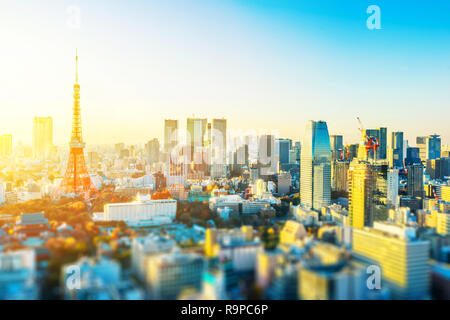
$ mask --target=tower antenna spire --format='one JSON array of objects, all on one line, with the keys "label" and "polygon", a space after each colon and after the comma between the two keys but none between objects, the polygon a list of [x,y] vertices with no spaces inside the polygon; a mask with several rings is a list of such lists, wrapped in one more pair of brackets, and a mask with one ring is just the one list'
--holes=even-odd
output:
[{"label": "tower antenna spire", "polygon": [[78,52],[76,48],[76,84],[78,84]]}]

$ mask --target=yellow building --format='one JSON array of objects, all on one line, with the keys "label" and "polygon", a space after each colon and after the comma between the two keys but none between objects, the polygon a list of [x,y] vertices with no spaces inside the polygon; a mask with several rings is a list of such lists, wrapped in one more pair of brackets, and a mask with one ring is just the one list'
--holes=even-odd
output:
[{"label": "yellow building", "polygon": [[285,224],[283,228],[280,233],[280,244],[291,245],[296,243],[302,240],[307,234],[303,224],[300,223],[293,220],[288,220]]},{"label": "yellow building", "polygon": [[266,188],[266,184],[262,179],[258,179],[255,181],[254,190],[253,192],[255,196],[259,198],[267,191]]},{"label": "yellow building", "polygon": [[381,267],[382,280],[388,282],[392,290],[392,294],[394,298],[399,298],[406,299],[410,298],[415,299],[426,298],[429,290],[429,242],[415,239],[415,237],[410,234],[414,229],[403,228],[385,223],[375,223],[374,228],[354,229],[352,243],[354,255],[376,264]]},{"label": "yellow building", "polygon": [[359,263],[350,261],[350,255],[345,249],[329,244],[324,244],[320,243],[312,247],[309,256],[301,265],[298,272],[298,294],[302,300],[341,300],[364,299],[363,293],[365,282],[365,269],[363,265]]},{"label": "yellow building", "polygon": [[313,270],[305,269],[299,269],[299,279],[301,279],[299,283],[299,293],[300,297],[304,300],[328,300],[329,293],[328,284],[328,278],[318,273]]},{"label": "yellow building", "polygon": [[447,235],[449,235],[450,233],[450,213],[447,213],[439,212],[437,213],[436,214],[436,230],[438,234]]},{"label": "yellow building", "polygon": [[376,184],[376,173],[374,168],[367,162],[352,162],[350,166],[349,173],[349,222],[351,227],[358,228],[362,228],[365,226],[371,226],[373,219],[374,204],[373,201],[373,195]]},{"label": "yellow building", "polygon": [[9,134],[5,134],[0,136],[0,156],[3,157],[9,156],[12,152],[12,135]]},{"label": "yellow building", "polygon": [[217,242],[217,229],[213,228],[209,228],[206,230],[205,241],[205,255],[208,257],[213,257],[217,255],[219,248],[219,246]]},{"label": "yellow building", "polygon": [[445,201],[446,202],[450,202],[450,186],[441,186],[441,200]]}]

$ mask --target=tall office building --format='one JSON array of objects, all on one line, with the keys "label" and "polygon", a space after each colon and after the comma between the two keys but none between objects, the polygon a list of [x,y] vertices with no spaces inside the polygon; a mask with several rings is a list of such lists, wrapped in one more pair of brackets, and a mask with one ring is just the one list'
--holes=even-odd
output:
[{"label": "tall office building", "polygon": [[349,185],[349,222],[352,227],[357,228],[362,228],[366,226],[371,226],[373,222],[374,206],[374,192],[376,188],[376,183],[377,173],[374,167],[370,163],[362,161],[357,162],[353,162],[350,164],[348,181]]},{"label": "tall office building", "polygon": [[300,198],[302,205],[312,208],[319,211],[323,206],[329,206],[331,199],[331,159],[330,140],[327,125],[325,121],[313,121],[311,120],[307,122],[304,140],[302,147],[301,158]]},{"label": "tall office building", "polygon": [[427,137],[425,136],[421,136],[416,138],[416,145],[418,149],[419,147],[419,157],[422,161],[426,161],[427,157],[426,146],[427,142],[426,144]]},{"label": "tall office building", "polygon": [[429,257],[430,243],[416,238],[414,229],[410,228],[404,228],[386,223],[374,222],[374,228],[365,228],[361,230],[353,229],[353,235],[352,248],[355,256],[364,260],[372,264],[375,262],[381,269],[382,283],[386,283],[391,290],[393,298],[398,299],[419,299],[428,298],[429,292],[430,273],[429,266]]},{"label": "tall office building", "polygon": [[399,168],[403,167],[403,150],[404,146],[403,141],[403,132],[392,132],[391,134],[391,138],[389,152],[389,163],[391,167],[395,167]]},{"label": "tall office building", "polygon": [[441,156],[441,139],[439,135],[428,135],[430,136],[425,136],[417,137],[416,140],[416,144],[419,149],[420,149],[420,157],[423,162],[427,160],[430,160],[438,158]]},{"label": "tall office building", "polygon": [[405,167],[409,165],[415,164],[419,164],[421,163],[420,152],[420,148],[416,147],[408,147],[406,150]]},{"label": "tall office building", "polygon": [[152,164],[159,162],[160,158],[160,144],[158,139],[156,138],[155,138],[151,140],[145,145],[146,153],[149,163]]},{"label": "tall office building", "polygon": [[196,161],[201,163],[201,158],[198,158],[198,156],[203,157],[203,148],[207,141],[207,119],[193,118],[187,118],[187,131],[186,144],[190,147],[191,151],[191,161]]},{"label": "tall office building", "polygon": [[387,159],[387,128],[383,127],[380,127],[376,129],[379,131],[379,142],[378,155],[377,159]]},{"label": "tall office building", "polygon": [[339,160],[332,163],[332,188],[334,191],[347,192],[348,190],[348,174],[350,161],[343,161]]},{"label": "tall office building", "polygon": [[166,119],[164,123],[164,152],[168,154],[172,151],[172,150],[178,143],[178,120],[174,120]]},{"label": "tall office building", "polygon": [[[368,137],[372,137],[379,140],[378,141],[379,145],[378,149],[376,153],[376,159],[380,160],[387,159],[387,128],[383,127],[378,127],[380,128],[373,129],[369,129],[363,130],[363,135],[365,131],[365,133]],[[370,159],[374,159],[375,157],[374,151],[372,148],[368,153],[368,158]]]},{"label": "tall office building", "polygon": [[297,142],[295,142],[293,149],[295,151],[296,155],[296,163],[300,164],[301,154],[301,144],[298,140]]},{"label": "tall office building", "polygon": [[399,192],[399,170],[394,168],[395,169],[390,169],[387,173],[387,202],[394,207],[397,208],[399,204],[399,200],[398,196]]},{"label": "tall office building", "polygon": [[344,151],[343,140],[343,136],[341,135],[331,135],[330,138],[330,144],[332,161],[336,160],[340,160],[342,154],[342,159],[344,158],[343,149]]},{"label": "tall office building", "polygon": [[447,158],[442,157],[437,159],[427,160],[426,165],[426,169],[427,175],[429,175],[431,179],[440,179],[445,180],[447,176],[448,178],[450,175],[450,157],[445,157]]},{"label": "tall office building", "polygon": [[258,142],[258,160],[259,176],[266,176],[274,174],[278,172],[278,157],[277,153],[275,149],[275,137],[272,135],[264,134],[259,137]]},{"label": "tall office building", "polygon": [[276,140],[277,148],[277,153],[278,151],[280,165],[287,164],[289,164],[289,153],[292,147],[292,140],[288,139],[278,139]]},{"label": "tall office building", "polygon": [[422,198],[424,193],[423,174],[424,169],[422,165],[423,164],[413,164],[407,166],[407,193],[409,196]]},{"label": "tall office building", "polygon": [[221,177],[225,175],[226,162],[227,140],[227,119],[212,119],[212,123],[211,127],[212,131],[210,133],[210,145],[211,168],[211,176],[217,178]]},{"label": "tall office building", "polygon": [[38,159],[45,159],[49,157],[53,146],[53,122],[51,117],[34,117],[33,132],[33,158]]},{"label": "tall office building", "polygon": [[6,157],[12,154],[12,135],[8,134],[5,134],[0,136],[0,156],[2,157]]},{"label": "tall office building", "polygon": [[440,158],[441,154],[441,139],[439,135],[429,135],[426,140],[426,159],[429,160]]}]

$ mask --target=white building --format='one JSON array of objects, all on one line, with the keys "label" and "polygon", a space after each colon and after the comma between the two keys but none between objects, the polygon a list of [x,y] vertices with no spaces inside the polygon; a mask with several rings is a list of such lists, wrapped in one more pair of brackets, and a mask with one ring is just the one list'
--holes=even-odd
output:
[{"label": "white building", "polygon": [[169,253],[176,246],[176,242],[169,238],[152,234],[147,235],[149,236],[144,237],[134,238],[132,244],[132,267],[133,271],[141,280],[145,280],[145,277],[149,266],[153,258],[165,253]]},{"label": "white building", "polygon": [[399,170],[397,169],[389,169],[387,175],[387,198],[388,204],[392,205],[396,208],[398,208],[399,202],[398,192],[399,186]]},{"label": "white building", "polygon": [[267,186],[265,182],[261,179],[257,179],[255,182],[253,189],[253,192],[256,197],[261,197],[263,193],[265,193],[267,190]]},{"label": "white building", "polygon": [[104,213],[102,218],[99,217],[98,220],[111,221],[122,221],[137,222],[148,221],[158,223],[171,223],[176,216],[177,201],[172,199],[165,199],[163,200],[154,200],[138,202],[122,203],[105,204],[104,209]]},{"label": "white building", "polygon": [[283,172],[278,175],[278,194],[285,194],[289,192],[290,191],[291,183],[292,178],[290,173],[288,172]]},{"label": "white building", "polygon": [[148,265],[147,282],[149,286],[152,299],[177,299],[184,289],[195,289],[200,292],[203,274],[205,267],[204,259],[200,255],[188,253],[183,253],[179,251],[174,251],[176,252],[160,255],[159,255]]},{"label": "white building", "polygon": [[231,239],[225,238],[220,247],[218,254],[221,261],[232,261],[233,265],[234,271],[239,272],[247,272],[254,271],[256,266],[256,260],[258,255],[263,249],[262,243],[258,240],[248,241],[232,241]]}]

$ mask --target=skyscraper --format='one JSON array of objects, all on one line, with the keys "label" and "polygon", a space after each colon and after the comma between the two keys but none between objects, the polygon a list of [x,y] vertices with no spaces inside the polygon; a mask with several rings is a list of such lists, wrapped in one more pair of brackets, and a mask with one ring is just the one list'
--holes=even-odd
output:
[{"label": "skyscraper", "polygon": [[371,226],[373,222],[374,202],[374,193],[376,186],[376,170],[370,163],[363,161],[357,161],[351,163],[349,171],[349,219],[350,225],[354,228],[362,228],[366,226]]},{"label": "skyscraper", "polygon": [[[331,135],[330,138],[330,145],[331,149],[332,161],[341,159],[341,153],[342,153],[344,148],[343,143],[343,136],[341,135]],[[342,154],[342,158],[345,156]]]},{"label": "skyscraper", "polygon": [[6,157],[12,154],[12,135],[8,134],[5,134],[0,136],[0,156],[2,157]]},{"label": "skyscraper", "polygon": [[292,146],[292,140],[288,139],[277,139],[276,141],[277,147],[277,151],[279,155],[279,159],[280,165],[287,164],[289,163],[289,151],[291,150]]},{"label": "skyscraper", "polygon": [[194,154],[196,153],[201,155],[202,149],[205,145],[207,134],[207,119],[193,118],[187,118],[187,131],[186,144],[190,147],[191,151],[191,161],[195,161]]},{"label": "skyscraper", "polygon": [[450,157],[445,157],[447,158],[442,157],[437,159],[427,160],[426,165],[426,169],[427,175],[429,175],[431,179],[441,179],[445,181],[446,177],[450,176]]},{"label": "skyscraper", "polygon": [[160,159],[160,147],[159,140],[156,138],[154,138],[147,143],[145,147],[146,147],[146,152],[148,159],[149,163],[152,164],[157,163]]},{"label": "skyscraper", "polygon": [[210,153],[211,161],[211,175],[214,177],[222,177],[225,173],[226,158],[227,140],[227,123],[226,119],[212,119],[212,123],[211,142],[211,155]]},{"label": "skyscraper", "polygon": [[331,159],[330,140],[327,125],[325,121],[313,121],[311,120],[307,122],[304,140],[302,145],[301,160],[300,197],[302,205],[318,210],[325,206],[329,205],[331,200]]},{"label": "skyscraper", "polygon": [[277,153],[275,149],[275,139],[274,135],[264,134],[259,137],[258,142],[258,168],[260,176],[266,176],[274,174],[278,171],[278,157]]},{"label": "skyscraper", "polygon": [[[387,128],[383,127],[378,127],[380,128],[372,129],[367,129],[363,131],[363,135],[365,131],[365,133],[368,137],[372,137],[379,140],[378,141],[379,145],[378,149],[376,153],[376,159],[386,159],[387,157]],[[374,159],[375,157],[374,150],[372,149],[368,151],[368,159]]]},{"label": "skyscraper", "polygon": [[390,169],[387,174],[387,202],[396,208],[398,207],[399,201],[398,196],[399,190],[399,170],[394,168],[395,169]]},{"label": "skyscraper", "polygon": [[441,154],[441,139],[439,135],[428,135],[426,139],[426,159],[429,160],[440,158]]},{"label": "skyscraper", "polygon": [[421,163],[420,154],[420,148],[416,147],[408,147],[406,150],[405,167],[412,164],[419,164]]},{"label": "skyscraper", "polygon": [[172,147],[173,148],[177,145],[178,141],[178,120],[172,120],[166,119],[164,123],[164,152],[168,154],[172,151]]},{"label": "skyscraper", "polygon": [[409,196],[422,198],[423,196],[424,191],[423,178],[423,168],[422,164],[413,164],[407,166],[407,192]]},{"label": "skyscraper", "polygon": [[33,130],[33,158],[38,159],[46,159],[50,155],[53,144],[53,122],[51,117],[34,117]]},{"label": "skyscraper", "polygon": [[348,161],[342,160],[344,161],[339,160],[338,161],[334,161],[332,164],[332,188],[334,191],[347,192],[348,190],[348,174],[349,166],[350,162]]},{"label": "skyscraper", "polygon": [[249,161],[249,149],[248,144],[244,144],[238,147],[237,147],[236,151],[232,153],[232,167],[231,169],[236,172],[237,171],[241,171],[245,165],[248,169]]},{"label": "skyscraper", "polygon": [[391,166],[399,168],[403,167],[403,132],[392,132],[391,134],[391,138],[389,152],[389,162]]},{"label": "skyscraper", "polygon": [[97,192],[91,180],[87,170],[84,155],[84,150],[85,144],[82,138],[81,113],[80,104],[80,86],[78,83],[78,57],[76,54],[76,82],[73,87],[74,91],[73,98],[74,98],[73,111],[72,134],[70,144],[70,151],[67,169],[61,185],[62,192],[68,194],[75,194],[82,195],[86,198],[89,198],[92,193]]},{"label": "skyscraper", "polygon": [[387,159],[387,128],[385,127],[380,127],[376,129],[379,131],[379,147],[377,151],[378,153],[377,159]]},{"label": "skyscraper", "polygon": [[426,161],[427,157],[426,147],[426,143],[427,137],[423,136],[419,136],[421,137],[416,137],[416,145],[418,149],[419,147],[419,157],[422,161]]}]

